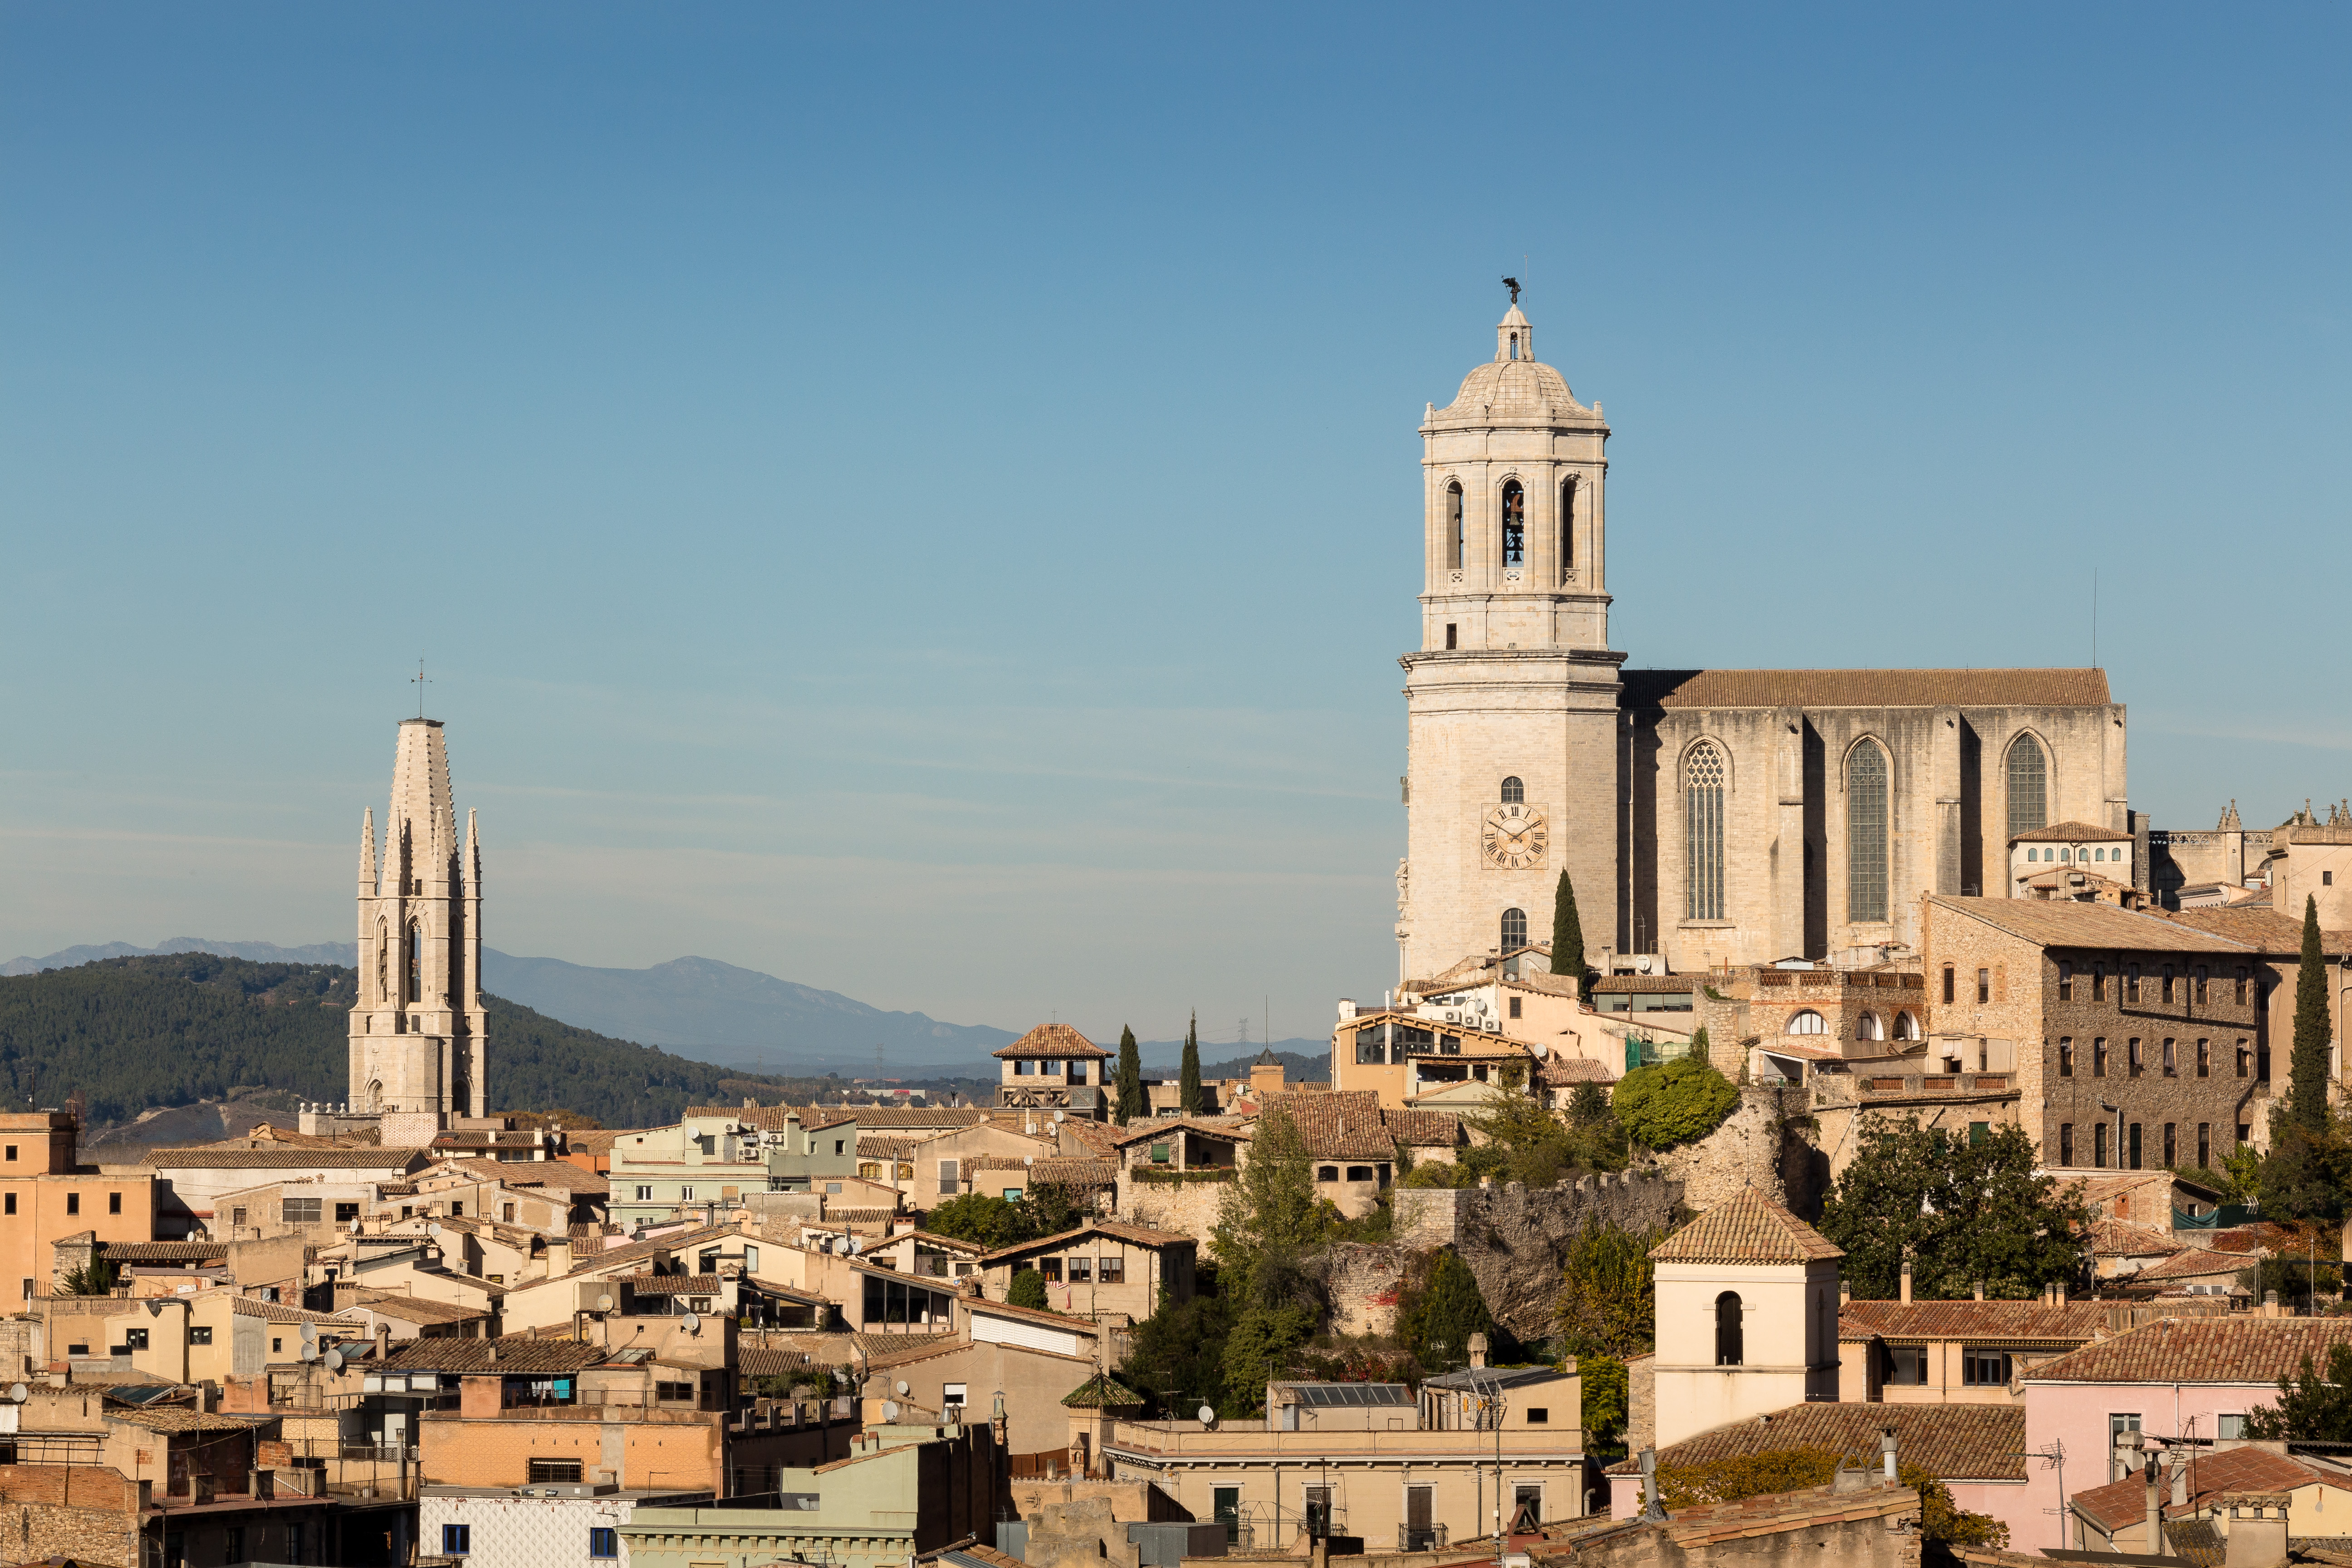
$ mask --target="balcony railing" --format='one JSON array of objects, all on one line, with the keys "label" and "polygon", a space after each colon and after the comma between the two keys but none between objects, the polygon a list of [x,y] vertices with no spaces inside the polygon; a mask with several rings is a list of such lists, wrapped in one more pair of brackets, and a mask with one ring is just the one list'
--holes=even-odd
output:
[{"label": "balcony railing", "polygon": [[1401,1524],[1397,1528],[1397,1550],[1403,1552],[1444,1551],[1447,1549],[1447,1527],[1442,1523],[1423,1527]]}]

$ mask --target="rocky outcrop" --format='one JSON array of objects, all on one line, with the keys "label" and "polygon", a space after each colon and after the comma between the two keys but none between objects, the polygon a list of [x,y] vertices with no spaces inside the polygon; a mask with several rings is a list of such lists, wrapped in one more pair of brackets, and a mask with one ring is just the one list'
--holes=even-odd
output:
[{"label": "rocky outcrop", "polygon": [[1664,1152],[1656,1157],[1656,1168],[1683,1187],[1683,1200],[1691,1210],[1702,1212],[1749,1185],[1807,1220],[1818,1217],[1827,1187],[1827,1161],[1814,1145],[1809,1104],[1802,1089],[1743,1084],[1738,1105],[1715,1131],[1695,1143]]},{"label": "rocky outcrop", "polygon": [[1569,1243],[1590,1223],[1639,1231],[1670,1226],[1684,1200],[1683,1183],[1655,1169],[1589,1176],[1547,1188],[1529,1189],[1518,1183],[1467,1189],[1402,1188],[1395,1191],[1395,1229],[1402,1247],[1417,1251],[1450,1245],[1473,1271],[1493,1318],[1524,1340],[1549,1335]]}]

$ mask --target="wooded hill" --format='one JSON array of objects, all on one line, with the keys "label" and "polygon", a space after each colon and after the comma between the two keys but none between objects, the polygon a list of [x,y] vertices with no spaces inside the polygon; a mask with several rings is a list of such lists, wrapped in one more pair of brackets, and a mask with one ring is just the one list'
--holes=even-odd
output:
[{"label": "wooded hill", "polygon": [[[266,1087],[317,1101],[348,1096],[348,1013],[356,996],[356,972],[341,965],[262,963],[194,952],[110,959],[0,982],[0,1104],[62,1106],[78,1090],[92,1124],[127,1121],[148,1109],[229,1098],[233,1092]],[[753,1095],[769,1103],[792,1092],[797,1100],[821,1080],[785,1079],[696,1062],[655,1048],[584,1031],[495,996],[488,997],[489,1107],[495,1110],[570,1110],[615,1129],[674,1123],[686,1106]]]}]

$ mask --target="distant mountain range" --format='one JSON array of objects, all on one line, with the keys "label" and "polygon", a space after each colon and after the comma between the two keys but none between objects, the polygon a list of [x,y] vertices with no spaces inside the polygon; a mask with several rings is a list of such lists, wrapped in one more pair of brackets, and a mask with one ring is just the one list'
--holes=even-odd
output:
[{"label": "distant mountain range", "polygon": [[[705,958],[687,956],[640,970],[583,966],[551,958],[520,957],[484,949],[484,989],[565,1024],[619,1039],[656,1046],[691,1059],[785,1074],[832,1071],[859,1077],[996,1076],[988,1053],[1017,1037],[1015,1030],[939,1022],[919,1012],[884,1011],[844,995]],[[101,959],[200,952],[271,963],[351,964],[355,955],[351,941],[296,946],[182,937],[148,948],[120,942],[74,946],[40,958],[21,957],[0,966],[0,976],[79,966]],[[1178,1070],[1181,1041],[1146,1041],[1139,1047],[1147,1073],[1171,1077]],[[1328,1040],[1294,1038],[1273,1042],[1276,1054],[1300,1058],[1328,1062]],[[1203,1054],[1254,1056],[1258,1047],[1202,1044]],[[1106,1050],[1118,1048],[1115,1030],[1096,1039]]]}]

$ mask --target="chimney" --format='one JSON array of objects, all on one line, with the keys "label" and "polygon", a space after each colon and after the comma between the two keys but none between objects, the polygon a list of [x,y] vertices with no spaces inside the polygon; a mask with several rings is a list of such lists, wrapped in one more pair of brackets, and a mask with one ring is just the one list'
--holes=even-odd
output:
[{"label": "chimney", "polygon": [[1900,1275],[1899,1300],[1907,1305],[1913,1299],[1914,1266],[1911,1258],[1906,1256],[1901,1263]]},{"label": "chimney", "polygon": [[1850,1280],[1841,1278],[1840,1301],[1841,1309],[1852,1302],[1852,1288]]},{"label": "chimney", "polygon": [[1986,1288],[1983,1280],[1979,1279],[1973,1282],[1973,1300],[1980,1302],[1986,1300]]},{"label": "chimney", "polygon": [[2159,1471],[2158,1456],[2151,1454],[2147,1458],[2145,1469],[2146,1482],[2146,1531],[2143,1545],[2143,1553],[2150,1555],[2168,1555],[2161,1526],[2161,1508],[2162,1497],[2159,1488]]},{"label": "chimney", "polygon": [[551,1238],[548,1241],[546,1250],[546,1278],[551,1279],[560,1278],[570,1273],[572,1268],[572,1243],[568,1236]]},{"label": "chimney", "polygon": [[1487,1336],[1483,1333],[1475,1333],[1469,1337],[1468,1346],[1469,1364],[1474,1370],[1486,1368],[1489,1343]]},{"label": "chimney", "polygon": [[1885,1482],[1892,1485],[1898,1478],[1897,1438],[1895,1428],[1889,1426],[1882,1429],[1881,1441],[1883,1458],[1883,1476]]}]

